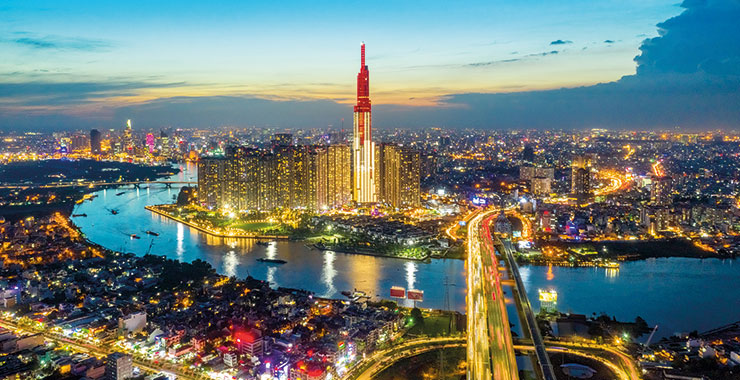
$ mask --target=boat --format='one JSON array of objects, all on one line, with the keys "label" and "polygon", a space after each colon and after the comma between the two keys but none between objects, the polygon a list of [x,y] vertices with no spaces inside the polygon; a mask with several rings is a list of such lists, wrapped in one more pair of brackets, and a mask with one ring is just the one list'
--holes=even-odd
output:
[{"label": "boat", "polygon": [[126,193],[124,192],[120,192],[116,194],[116,196],[120,196]]},{"label": "boat", "polygon": [[87,214],[83,213],[81,214],[73,214],[72,217],[87,217]]},{"label": "boat", "polygon": [[369,299],[370,297],[364,292],[360,290],[354,289],[354,291],[353,292],[347,291],[342,291],[341,294],[350,299],[354,301],[357,301],[364,298]]},{"label": "boat", "polygon": [[604,264],[603,263],[603,267],[611,269],[618,269],[620,268],[620,264],[616,262],[608,262]]},{"label": "boat", "polygon": [[135,234],[131,234],[130,237],[133,239],[140,239],[140,237],[139,236]]},{"label": "boat", "polygon": [[111,212],[113,215],[117,215],[118,213],[118,211],[114,209],[115,210],[111,210]]},{"label": "boat", "polygon": [[283,264],[287,263],[287,261],[279,259],[262,258],[258,258],[257,261],[267,263],[279,264]]},{"label": "boat", "polygon": [[270,241],[259,241],[255,244],[262,246],[267,246],[272,242]]},{"label": "boat", "polygon": [[160,234],[152,231],[147,230],[146,233],[150,235],[156,236],[160,236],[158,235]]}]

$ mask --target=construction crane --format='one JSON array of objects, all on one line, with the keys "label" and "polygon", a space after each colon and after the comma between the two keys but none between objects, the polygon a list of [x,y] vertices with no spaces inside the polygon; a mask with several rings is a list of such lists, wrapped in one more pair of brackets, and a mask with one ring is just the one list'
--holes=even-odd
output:
[{"label": "construction crane", "polygon": [[658,328],[658,325],[656,325],[653,329],[646,342],[640,354],[643,355],[645,351],[649,346],[652,339],[654,335]]}]

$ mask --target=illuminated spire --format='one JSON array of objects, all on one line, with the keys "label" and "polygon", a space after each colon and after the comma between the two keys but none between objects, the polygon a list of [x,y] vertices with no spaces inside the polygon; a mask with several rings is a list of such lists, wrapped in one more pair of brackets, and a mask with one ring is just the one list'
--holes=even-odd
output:
[{"label": "illuminated spire", "polygon": [[365,67],[365,45],[364,40],[361,44],[361,69]]}]

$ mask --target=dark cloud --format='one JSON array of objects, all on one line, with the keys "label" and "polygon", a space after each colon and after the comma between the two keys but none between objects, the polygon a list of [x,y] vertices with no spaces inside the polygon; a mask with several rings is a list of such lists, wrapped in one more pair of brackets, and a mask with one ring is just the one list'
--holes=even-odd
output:
[{"label": "dark cloud", "polygon": [[503,63],[507,63],[516,62],[521,60],[521,58],[514,58],[512,59],[508,59],[491,61],[483,62],[478,62],[467,64],[464,66],[471,67],[482,67],[494,65]]},{"label": "dark cloud", "polygon": [[88,82],[41,82],[7,83],[0,83],[0,105],[4,103],[18,103],[28,106],[53,106],[83,104],[110,97],[131,96],[135,95],[142,89],[172,87],[185,85],[185,83],[156,83],[129,81],[108,82],[104,83]]},{"label": "dark cloud", "polygon": [[23,37],[18,37],[4,38],[3,41],[9,42],[26,47],[34,49],[48,49],[63,50],[86,51],[98,51],[110,49],[113,45],[108,41],[79,38],[73,38],[57,36],[35,36],[27,32],[15,32],[14,35]]},{"label": "dark cloud", "polygon": [[[578,127],[646,128],[682,126],[699,130],[719,127],[737,129],[740,125],[740,48],[740,36],[740,0],[692,0],[683,2],[684,12],[658,25],[659,37],[645,40],[640,48],[641,53],[635,59],[637,66],[636,74],[626,76],[615,82],[569,89],[501,94],[457,94],[446,98],[447,109],[429,109],[417,114],[426,116],[428,123],[499,128],[561,128]],[[400,123],[410,123],[413,119],[405,116],[410,110],[396,109],[392,112]]]},{"label": "dark cloud", "polygon": [[495,65],[505,63],[510,63],[520,61],[527,58],[536,57],[542,57],[550,55],[554,55],[560,53],[556,49],[551,51],[536,53],[528,54],[518,58],[507,59],[490,61],[482,62],[477,62],[464,65],[466,67],[483,67]]},{"label": "dark cloud", "polygon": [[566,40],[559,39],[551,42],[550,41],[550,45],[559,45],[572,44],[573,42],[574,41]]}]

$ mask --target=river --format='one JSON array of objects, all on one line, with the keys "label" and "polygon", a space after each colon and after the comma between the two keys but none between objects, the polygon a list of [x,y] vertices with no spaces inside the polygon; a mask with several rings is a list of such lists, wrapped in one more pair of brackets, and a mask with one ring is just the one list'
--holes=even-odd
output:
[{"label": "river", "polygon": [[[89,240],[111,249],[144,255],[148,252],[184,261],[191,261],[200,258],[212,264],[220,274],[242,278],[249,275],[269,282],[273,286],[307,289],[322,297],[342,298],[341,291],[361,290],[373,297],[387,298],[391,286],[424,290],[424,299],[420,307],[465,311],[465,266],[462,260],[433,260],[427,263],[398,259],[320,251],[306,247],[303,242],[280,241],[264,247],[248,239],[225,239],[211,236],[145,210],[146,205],[172,203],[179,190],[179,185],[169,189],[160,184],[141,189],[127,188],[100,190],[96,198],[76,206],[74,213],[88,216],[72,218]],[[705,330],[740,319],[740,298],[733,293],[740,282],[740,263],[733,260],[670,258],[663,258],[623,263],[618,271],[601,268],[577,268],[526,266],[521,268],[522,277],[533,307],[539,309],[537,289],[554,289],[559,292],[558,307],[560,311],[587,314],[605,312],[622,320],[632,320],[639,315],[652,325],[660,324],[658,336],[666,336],[680,331]],[[195,181],[195,167],[182,165],[181,172],[169,180]],[[288,261],[282,265],[257,262],[259,257],[278,258]],[[159,236],[147,235],[146,231],[155,231]],[[411,306],[411,302],[406,300],[401,304]],[[119,212],[116,216],[110,212],[114,209]],[[135,233],[140,239],[130,238]]]}]

